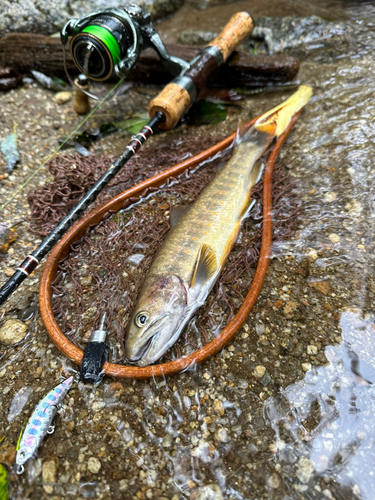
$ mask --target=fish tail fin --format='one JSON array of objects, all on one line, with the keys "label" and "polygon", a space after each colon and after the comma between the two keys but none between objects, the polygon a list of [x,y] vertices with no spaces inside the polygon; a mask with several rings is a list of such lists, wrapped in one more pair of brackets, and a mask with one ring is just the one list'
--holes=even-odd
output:
[{"label": "fish tail fin", "polygon": [[294,115],[305,106],[310,99],[313,92],[312,87],[304,85],[301,85],[296,92],[285,101],[271,110],[264,114],[255,122],[254,127],[259,131],[278,137],[285,131]]}]

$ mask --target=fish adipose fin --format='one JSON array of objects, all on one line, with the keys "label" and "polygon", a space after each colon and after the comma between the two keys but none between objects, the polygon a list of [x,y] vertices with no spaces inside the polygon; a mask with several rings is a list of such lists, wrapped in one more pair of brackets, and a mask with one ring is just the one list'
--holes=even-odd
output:
[{"label": "fish adipose fin", "polygon": [[189,205],[175,205],[171,207],[170,212],[170,220],[171,228],[173,228],[179,221],[186,212],[189,207]]},{"label": "fish adipose fin", "polygon": [[298,88],[298,90],[284,102],[263,115],[255,122],[254,126],[258,131],[273,135],[277,137],[281,135],[285,131],[294,115],[305,106],[312,96],[312,88],[309,86],[303,85]]},{"label": "fish adipose fin", "polygon": [[202,288],[212,277],[218,269],[218,264],[217,259],[215,253],[211,247],[207,244],[203,244],[200,248],[196,262],[194,268],[191,284],[191,288]]}]

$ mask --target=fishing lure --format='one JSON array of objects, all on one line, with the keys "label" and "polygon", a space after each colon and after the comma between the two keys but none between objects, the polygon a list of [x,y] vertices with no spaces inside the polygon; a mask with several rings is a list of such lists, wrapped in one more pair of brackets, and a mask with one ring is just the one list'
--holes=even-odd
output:
[{"label": "fishing lure", "polygon": [[34,456],[46,434],[52,434],[55,426],[51,425],[58,409],[66,395],[72,386],[74,378],[71,376],[48,393],[43,398],[37,405],[28,421],[24,430],[21,434],[17,446],[16,462],[17,466],[17,474],[22,474],[24,471],[24,465],[30,458]]}]

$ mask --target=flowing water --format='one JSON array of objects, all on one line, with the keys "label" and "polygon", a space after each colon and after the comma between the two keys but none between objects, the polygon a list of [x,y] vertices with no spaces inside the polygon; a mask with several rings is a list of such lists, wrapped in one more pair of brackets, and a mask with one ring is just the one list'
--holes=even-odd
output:
[{"label": "flowing water", "polygon": [[[274,245],[269,272],[259,300],[237,337],[215,357],[174,377],[120,383],[107,378],[95,388],[78,383],[67,396],[62,414],[58,417],[55,435],[46,437],[36,460],[30,463],[23,477],[10,476],[10,497],[16,499],[59,498],[238,500],[268,499],[279,500],[373,500],[375,496],[375,361],[374,259],[375,255],[374,203],[375,93],[374,63],[375,39],[375,9],[372,2],[281,2],[267,4],[243,2],[196,11],[190,3],[159,27],[163,36],[176,41],[184,15],[184,29],[218,30],[231,13],[243,8],[255,12],[255,16],[298,15],[307,18],[294,24],[295,38],[289,31],[283,49],[302,58],[299,81],[314,86],[314,96],[297,123],[280,156],[297,184],[303,208],[294,236]],[[30,333],[18,347],[1,348],[0,381],[3,416],[0,425],[0,455],[14,446],[23,422],[42,395],[56,385],[60,369],[66,375],[77,367],[65,359],[48,340],[37,312],[30,321]],[[280,102],[288,93],[259,94],[249,98],[227,127],[232,131],[238,118],[261,113]],[[306,25],[321,35],[306,37]],[[55,462],[55,472],[48,475],[46,464]],[[142,251],[132,258],[136,266],[142,259]],[[275,22],[275,33],[283,32],[281,22]]]}]

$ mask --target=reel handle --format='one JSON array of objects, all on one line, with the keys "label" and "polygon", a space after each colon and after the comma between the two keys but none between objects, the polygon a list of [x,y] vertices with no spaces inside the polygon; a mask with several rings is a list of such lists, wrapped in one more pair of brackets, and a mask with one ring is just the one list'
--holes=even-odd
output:
[{"label": "reel handle", "polygon": [[149,113],[151,118],[155,117],[156,112],[160,112],[164,114],[165,120],[159,128],[168,129],[174,128],[182,116],[190,107],[203,89],[208,79],[215,70],[224,63],[235,48],[245,37],[251,34],[254,25],[252,17],[246,12],[240,12],[233,15],[229,22],[222,31],[191,63],[189,68],[181,75],[168,84],[157,97],[152,100],[149,106]]}]

